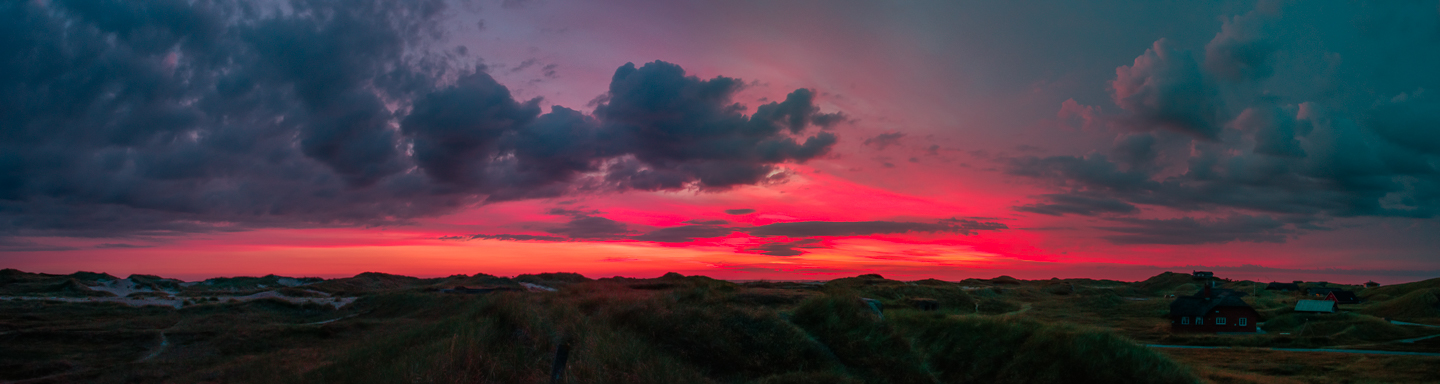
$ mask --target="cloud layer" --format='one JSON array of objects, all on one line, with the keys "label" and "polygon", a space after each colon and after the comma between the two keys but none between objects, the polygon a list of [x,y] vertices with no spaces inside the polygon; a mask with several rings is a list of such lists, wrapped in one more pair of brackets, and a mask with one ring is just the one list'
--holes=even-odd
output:
[{"label": "cloud layer", "polygon": [[550,214],[570,217],[569,221],[542,231],[560,236],[547,236],[504,234],[479,234],[441,237],[442,240],[465,240],[480,239],[522,241],[634,241],[665,243],[689,243],[697,240],[720,238],[735,235],[750,237],[752,244],[739,247],[737,251],[779,256],[794,256],[806,253],[802,249],[828,248],[822,244],[823,239],[923,233],[943,233],[971,235],[981,231],[991,231],[1009,229],[1002,223],[953,218],[939,220],[933,223],[898,221],[815,221],[776,223],[752,226],[731,224],[722,220],[690,220],[684,225],[659,228],[644,232],[634,230],[627,224],[599,216],[599,212],[558,209],[551,209]]},{"label": "cloud layer", "polygon": [[[462,50],[439,48],[445,40],[444,15],[451,12],[444,1],[355,1],[293,0],[274,7],[244,2],[139,1],[8,2],[0,11],[0,125],[0,236],[34,235],[103,236],[226,230],[263,226],[379,224],[447,213],[478,203],[604,191],[718,189],[783,179],[779,164],[806,161],[828,153],[838,139],[832,132],[806,130],[843,119],[842,115],[820,113],[812,92],[804,88],[750,111],[731,100],[744,84],[733,78],[700,79],[665,61],[621,66],[592,114],[558,106],[542,112],[539,99],[518,100]],[[573,237],[605,235],[584,231],[597,225],[578,218],[572,231],[555,233]]]},{"label": "cloud layer", "polygon": [[[1115,224],[1099,228],[1120,233],[1106,238],[1119,244],[1192,244],[1236,241],[1275,242],[1300,231],[1324,229],[1323,223],[1337,218],[1360,217],[1431,218],[1440,212],[1440,100],[1432,91],[1440,87],[1440,76],[1423,64],[1440,62],[1440,23],[1434,4],[1391,3],[1362,10],[1265,8],[1226,20],[1220,31],[1197,53],[1162,38],[1128,65],[1117,68],[1110,89],[1115,111],[1067,102],[1061,116],[1084,110],[1088,119],[1104,119],[1115,139],[1110,149],[1083,155],[1011,157],[1005,160],[1007,174],[1040,180],[1058,191],[1015,210],[1052,215],[1109,216]],[[1138,219],[1143,209],[1178,212],[1194,217]],[[1313,34],[1314,25],[1328,26],[1324,34]]]}]

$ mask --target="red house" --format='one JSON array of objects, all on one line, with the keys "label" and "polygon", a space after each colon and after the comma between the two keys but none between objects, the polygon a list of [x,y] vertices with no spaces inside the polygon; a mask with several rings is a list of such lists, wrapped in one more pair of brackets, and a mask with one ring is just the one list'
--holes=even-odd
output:
[{"label": "red house", "polygon": [[1331,291],[1324,300],[1334,301],[1339,304],[1358,304],[1361,300],[1351,291],[1338,290],[1336,291]]},{"label": "red house", "polygon": [[1169,317],[1172,321],[1172,332],[1257,332],[1256,324],[1259,320],[1259,313],[1239,298],[1244,294],[1222,289],[1212,289],[1208,285],[1197,295],[1179,297],[1171,304]]}]

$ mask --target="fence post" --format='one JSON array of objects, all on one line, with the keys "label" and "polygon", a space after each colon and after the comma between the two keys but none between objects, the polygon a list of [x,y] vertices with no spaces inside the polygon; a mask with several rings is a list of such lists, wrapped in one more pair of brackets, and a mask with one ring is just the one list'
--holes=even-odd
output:
[{"label": "fence post", "polygon": [[566,367],[567,361],[571,346],[571,338],[566,334],[562,334],[559,338],[552,366],[551,375],[551,384],[561,384],[565,382],[564,375]]}]

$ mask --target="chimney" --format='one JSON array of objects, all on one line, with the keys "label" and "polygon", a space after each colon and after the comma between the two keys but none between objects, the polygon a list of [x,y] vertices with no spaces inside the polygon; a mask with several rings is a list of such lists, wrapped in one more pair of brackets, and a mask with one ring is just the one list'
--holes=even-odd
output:
[{"label": "chimney", "polygon": [[1203,297],[1207,299],[1207,300],[1212,296],[1211,285],[1207,284],[1203,286]]}]

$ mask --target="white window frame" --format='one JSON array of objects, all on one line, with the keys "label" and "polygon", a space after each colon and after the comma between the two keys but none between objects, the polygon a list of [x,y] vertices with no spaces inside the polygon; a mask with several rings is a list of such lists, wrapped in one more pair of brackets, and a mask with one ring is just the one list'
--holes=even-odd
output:
[{"label": "white window frame", "polygon": [[1190,318],[1188,317],[1182,317],[1180,322],[1182,325],[1186,325],[1190,324]]},{"label": "white window frame", "polygon": [[1204,324],[1204,320],[1203,317],[1196,317],[1195,320],[1195,325],[1202,325]]},{"label": "white window frame", "polygon": [[1237,325],[1240,326],[1246,326],[1247,324],[1247,318],[1242,317],[1238,319],[1238,321]]},{"label": "white window frame", "polygon": [[1224,317],[1219,317],[1215,318],[1215,325],[1226,325],[1226,318]]}]

